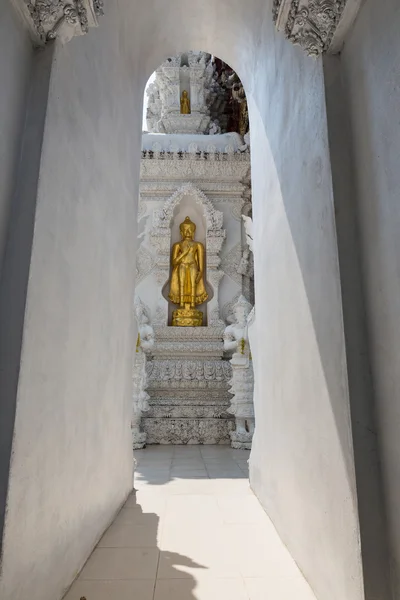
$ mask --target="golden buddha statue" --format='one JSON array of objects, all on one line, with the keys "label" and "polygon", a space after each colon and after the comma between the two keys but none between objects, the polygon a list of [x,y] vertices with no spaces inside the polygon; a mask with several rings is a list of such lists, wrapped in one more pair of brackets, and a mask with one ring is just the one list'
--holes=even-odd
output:
[{"label": "golden buddha statue", "polygon": [[183,89],[180,102],[181,110],[181,114],[190,114],[191,110],[190,109],[190,102],[189,98],[188,93],[185,89],[184,91]]},{"label": "golden buddha statue", "polygon": [[181,241],[173,245],[171,262],[172,268],[169,297],[170,301],[175,304],[179,304],[179,308],[173,312],[172,326],[202,326],[203,315],[201,311],[195,309],[196,305],[201,304],[207,300],[208,296],[205,287],[204,279],[205,259],[204,245],[199,242],[194,241],[196,226],[187,216],[184,221],[180,224]]}]

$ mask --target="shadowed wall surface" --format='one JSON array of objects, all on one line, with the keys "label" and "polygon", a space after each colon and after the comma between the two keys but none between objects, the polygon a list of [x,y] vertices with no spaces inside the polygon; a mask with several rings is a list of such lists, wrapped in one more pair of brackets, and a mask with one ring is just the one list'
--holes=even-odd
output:
[{"label": "shadowed wall surface", "polygon": [[66,589],[133,485],[129,422],[133,329],[133,296],[138,182],[143,93],[148,77],[164,58],[190,48],[211,52],[233,66],[244,83],[250,107],[257,322],[256,391],[256,431],[250,469],[251,485],[316,594],[323,600],[361,600],[363,590],[342,313],[323,82],[322,61],[313,61],[274,32],[270,2],[233,0],[189,5],[180,0],[139,3],[121,0],[108,4],[99,28],[65,46],[55,45],[44,134],[25,319],[5,534],[1,596],[20,600],[55,600]]}]

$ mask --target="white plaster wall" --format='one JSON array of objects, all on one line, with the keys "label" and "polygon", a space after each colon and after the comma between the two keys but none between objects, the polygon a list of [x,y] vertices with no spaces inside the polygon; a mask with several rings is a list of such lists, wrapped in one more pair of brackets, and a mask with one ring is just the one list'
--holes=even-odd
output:
[{"label": "white plaster wall", "polygon": [[400,517],[399,513],[400,489],[399,459],[400,453],[400,412],[399,408],[400,368],[399,342],[400,338],[400,206],[399,201],[400,179],[399,163],[400,149],[400,6],[396,0],[382,0],[378,3],[366,0],[355,26],[345,45],[341,58],[352,123],[352,140],[361,244],[361,254],[374,390],[381,464],[383,472],[387,519],[391,540],[391,563],[394,597],[400,598]]},{"label": "white plaster wall", "polygon": [[7,234],[8,222],[10,214],[12,198],[14,191],[16,174],[20,153],[21,136],[24,124],[25,112],[32,53],[32,47],[27,33],[22,27],[13,9],[9,0],[0,0],[0,121],[1,125],[0,133],[0,276],[2,266]]},{"label": "white plaster wall", "polygon": [[[128,127],[127,122],[135,104],[134,88],[138,88],[129,28],[121,22],[125,3],[115,2],[101,28],[63,47],[56,47],[53,62],[41,163],[35,226],[25,320],[4,542],[0,597],[4,600],[56,600],[73,580],[100,536],[132,488],[133,462],[130,431],[133,328],[133,296],[140,139],[140,130]],[[135,116],[140,122],[142,106],[139,98]]]},{"label": "white plaster wall", "polygon": [[108,4],[100,29],[57,50],[47,119],[28,299],[6,534],[2,596],[8,600],[55,600],[68,584],[130,488],[129,389],[131,361],[130,316],[135,243],[134,218],[139,168],[142,100],[146,80],[164,57],[191,47],[211,52],[231,64],[243,81],[250,104],[256,261],[257,361],[256,433],[251,464],[251,484],[320,600],[361,600],[362,592],[359,538],[339,283],[321,63],[311,60],[274,33],[270,3],[261,0],[189,3],[179,0],[138,3],[121,0]]},{"label": "white plaster wall", "polygon": [[257,376],[255,404],[256,428],[250,465],[251,484],[284,541],[320,599],[363,598],[363,589],[359,530],[349,406],[337,253],[321,63],[306,59],[299,49],[290,47],[279,40],[276,44],[274,55],[267,60],[250,97],[250,118],[252,153],[253,197],[257,354],[254,360]]}]

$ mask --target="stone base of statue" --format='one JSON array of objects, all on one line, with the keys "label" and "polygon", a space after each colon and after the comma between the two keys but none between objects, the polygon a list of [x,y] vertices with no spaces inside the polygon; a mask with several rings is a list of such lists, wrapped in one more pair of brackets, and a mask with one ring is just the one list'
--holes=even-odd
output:
[{"label": "stone base of statue", "polygon": [[132,444],[133,450],[142,449],[146,446],[146,441],[147,435],[145,432],[141,432],[137,426],[135,429],[131,428],[132,438]]},{"label": "stone base of statue", "polygon": [[[249,354],[234,353],[230,362],[232,369],[232,375],[230,392],[233,396],[228,412],[235,416],[236,429],[230,433],[231,443],[231,447],[237,449],[251,449],[255,423],[254,416],[253,396],[254,380],[253,369]],[[247,350],[244,346],[243,351]]]},{"label": "stone base of statue", "polygon": [[251,450],[252,444],[253,432],[242,432],[232,431],[230,433],[231,443],[231,447],[235,449],[242,449]]},{"label": "stone base of statue", "polygon": [[230,434],[235,428],[235,418],[228,413],[230,403],[229,382],[232,376],[232,370],[229,361],[223,359],[223,347],[222,336],[225,324],[211,321],[208,326],[198,327],[185,327],[155,326],[155,343],[151,357],[146,364],[148,378],[149,408],[142,417],[141,422],[143,429],[147,434],[147,445],[156,444],[231,444]]},{"label": "stone base of statue", "polygon": [[203,325],[203,313],[197,309],[185,308],[179,308],[173,312],[172,317],[172,325],[182,327],[198,327]]},{"label": "stone base of statue", "polygon": [[203,134],[208,131],[211,117],[201,112],[194,111],[189,114],[181,114],[180,112],[170,113],[162,117],[159,123],[160,130],[166,133],[194,134]]}]

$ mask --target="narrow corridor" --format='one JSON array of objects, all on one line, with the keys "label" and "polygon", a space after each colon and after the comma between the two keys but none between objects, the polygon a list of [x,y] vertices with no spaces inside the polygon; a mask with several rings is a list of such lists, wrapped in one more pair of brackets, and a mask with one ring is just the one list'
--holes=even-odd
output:
[{"label": "narrow corridor", "polygon": [[135,478],[136,493],[132,494],[100,542],[67,595],[65,600],[80,600],[83,596],[87,600],[315,600],[314,596],[250,488],[247,476],[248,452],[218,446],[154,446],[134,453],[138,462]]}]

